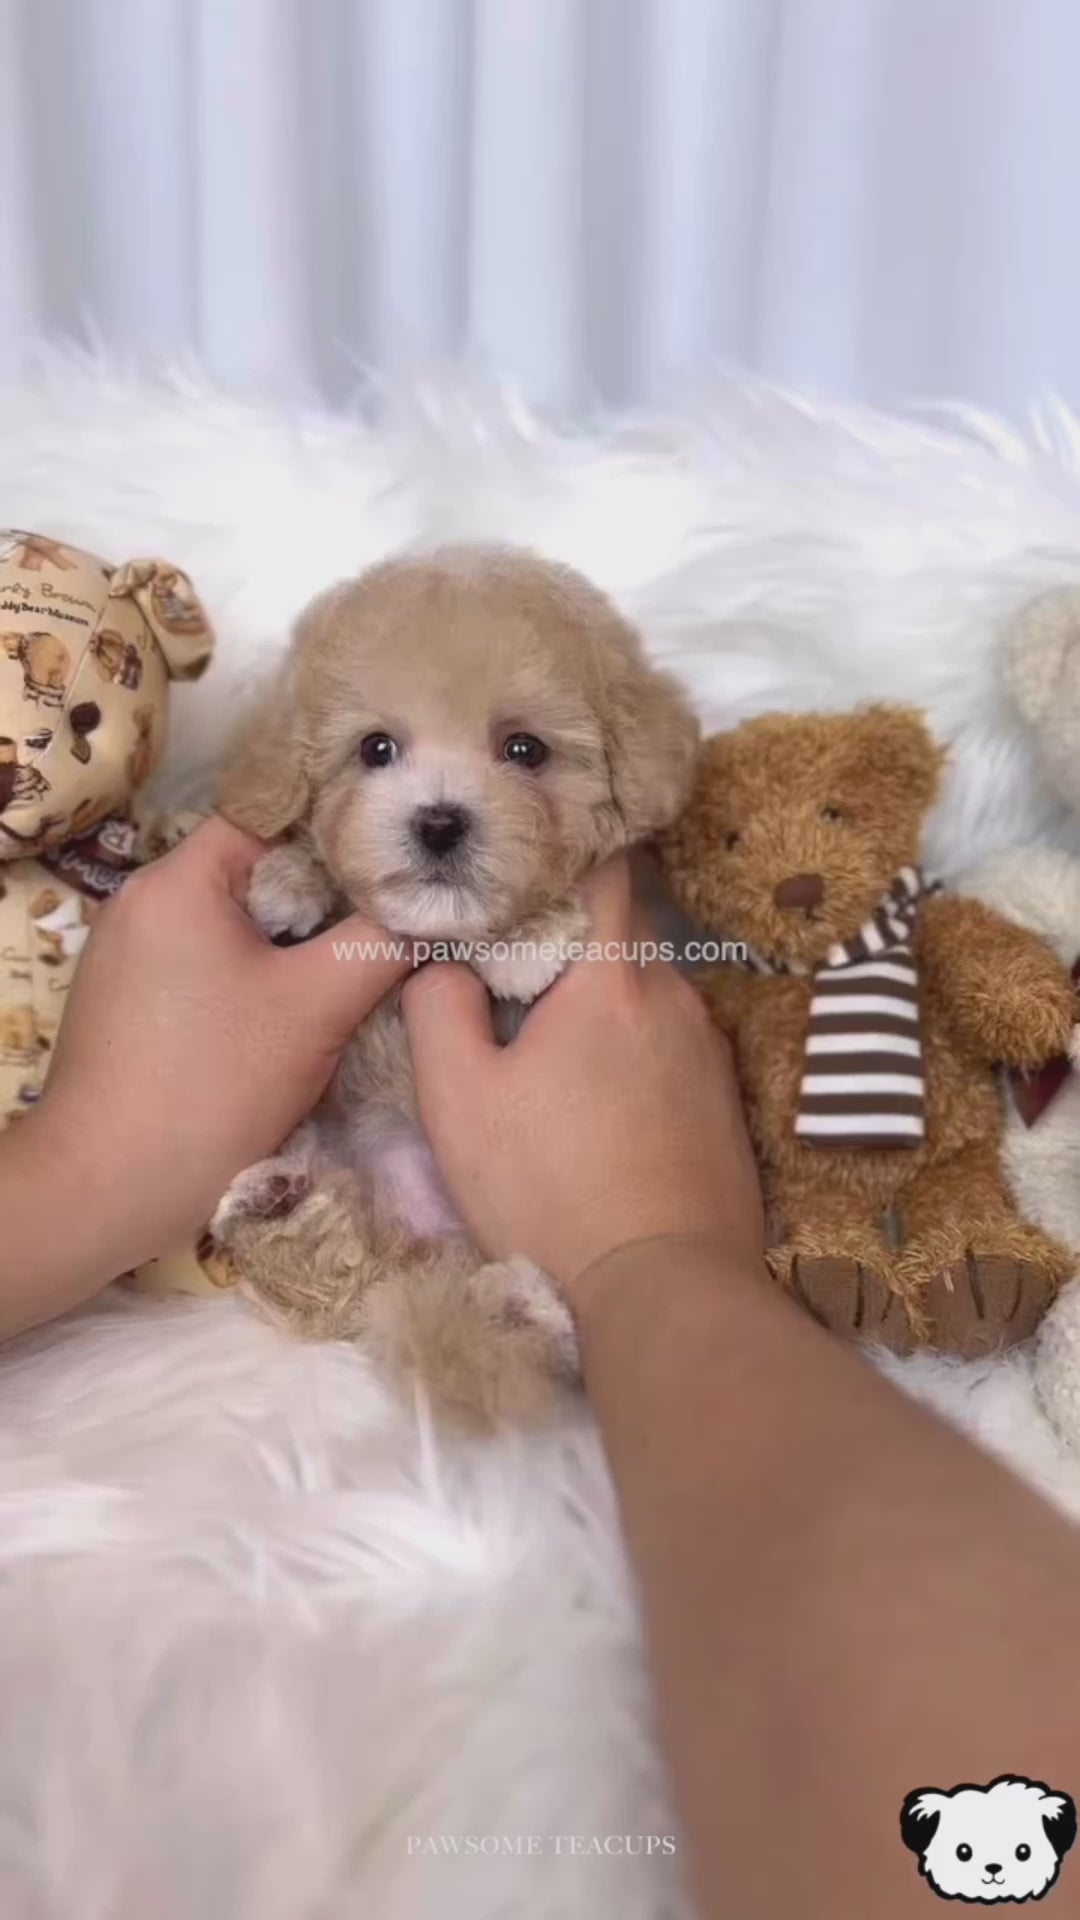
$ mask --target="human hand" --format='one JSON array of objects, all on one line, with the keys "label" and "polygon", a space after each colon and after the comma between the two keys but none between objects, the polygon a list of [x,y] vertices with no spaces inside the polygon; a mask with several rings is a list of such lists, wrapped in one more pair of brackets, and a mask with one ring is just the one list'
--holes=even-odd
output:
[{"label": "human hand", "polygon": [[158,863],[134,876],[97,917],[78,966],[43,1099],[18,1127],[25,1153],[31,1143],[46,1143],[51,1164],[79,1183],[82,1232],[102,1264],[102,1278],[180,1243],[204,1224],[239,1170],[271,1152],[319,1099],[351,1034],[411,963],[407,951],[344,961],[334,956],[338,939],[380,941],[380,931],[355,918],[299,947],[278,950],[264,939],[241,906],[261,844],[219,819],[213,819]]},{"label": "human hand", "polygon": [[[628,1242],[670,1234],[705,1233],[725,1242],[735,1258],[760,1265],[764,1240],[760,1195],[726,1042],[714,1031],[698,993],[669,964],[621,959],[577,961],[530,1011],[517,1038],[504,1049],[495,1044],[485,988],[466,966],[430,965],[408,981],[402,993],[422,1119],[449,1190],[480,1244],[494,1257],[523,1252],[567,1288],[594,1262]],[[597,874],[583,891],[591,916],[590,940],[627,949],[640,931],[634,925],[626,860],[617,860]]]}]

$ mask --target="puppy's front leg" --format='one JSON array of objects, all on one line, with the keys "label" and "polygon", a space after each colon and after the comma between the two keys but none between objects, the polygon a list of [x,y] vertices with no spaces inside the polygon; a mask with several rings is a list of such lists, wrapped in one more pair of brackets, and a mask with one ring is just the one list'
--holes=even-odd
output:
[{"label": "puppy's front leg", "polygon": [[516,1001],[528,1006],[553,983],[568,963],[568,947],[585,940],[589,924],[585,909],[574,896],[559,904],[546,909],[520,924],[512,933],[491,943],[493,950],[487,957],[474,961],[474,969],[496,999]]},{"label": "puppy's front leg", "polygon": [[330,917],[335,908],[337,896],[329,875],[306,843],[299,839],[286,841],[272,848],[256,862],[252,874],[247,908],[260,930],[272,938],[287,934],[297,938],[305,938]]}]

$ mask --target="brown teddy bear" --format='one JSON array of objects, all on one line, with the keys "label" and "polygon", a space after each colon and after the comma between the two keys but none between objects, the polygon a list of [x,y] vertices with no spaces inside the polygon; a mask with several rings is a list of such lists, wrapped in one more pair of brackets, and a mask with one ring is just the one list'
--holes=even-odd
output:
[{"label": "brown teddy bear", "polygon": [[662,863],[679,905],[705,929],[743,944],[744,960],[720,965],[701,981],[714,1018],[732,1038],[764,1181],[774,1274],[830,1328],[873,1337],[900,1353],[922,1344],[969,1356],[1030,1335],[1072,1267],[1066,1252],[1016,1213],[1001,1171],[1002,1117],[994,1064],[1033,1068],[1066,1047],[1075,1016],[1074,988],[1046,943],[973,900],[947,896],[925,882],[917,864],[924,817],[936,795],[944,759],[918,711],[876,705],[849,714],[765,715],[706,742],[690,803],[661,846]]}]

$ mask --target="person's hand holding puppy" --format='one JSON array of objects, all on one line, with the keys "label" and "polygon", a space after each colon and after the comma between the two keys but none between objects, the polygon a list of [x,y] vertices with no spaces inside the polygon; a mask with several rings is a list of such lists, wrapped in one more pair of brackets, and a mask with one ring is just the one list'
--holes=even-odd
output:
[{"label": "person's hand holding puppy", "polygon": [[724,1244],[731,1261],[760,1266],[764,1234],[758,1185],[728,1052],[694,989],[668,964],[629,957],[641,930],[634,925],[628,868],[622,857],[602,869],[584,889],[591,922],[588,938],[622,957],[576,961],[530,1012],[518,1037],[505,1049],[495,1043],[486,991],[467,967],[438,962],[409,980],[402,994],[423,1123],[456,1204],[479,1242],[494,1258],[524,1252],[571,1293],[582,1272],[622,1245],[662,1235],[705,1234]]},{"label": "person's hand holding puppy", "polygon": [[4,1289],[0,1290],[0,1331],[37,1322],[82,1298],[123,1270],[196,1234],[239,1169],[273,1150],[319,1098],[350,1035],[410,964],[407,942],[346,964],[333,951],[340,937],[379,943],[379,930],[356,918],[301,946],[283,951],[266,942],[240,904],[262,843],[215,818],[154,866],[134,876],[101,912],[82,956],[42,1100],[0,1142],[0,1197],[19,1194],[20,1207],[5,1207]]}]

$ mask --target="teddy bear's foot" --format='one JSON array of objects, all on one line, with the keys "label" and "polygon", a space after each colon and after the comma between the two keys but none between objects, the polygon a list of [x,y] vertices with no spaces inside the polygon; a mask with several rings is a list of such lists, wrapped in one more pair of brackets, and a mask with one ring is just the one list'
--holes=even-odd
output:
[{"label": "teddy bear's foot", "polygon": [[811,1255],[789,1246],[770,1248],[766,1258],[775,1278],[823,1327],[844,1337],[873,1340],[900,1354],[910,1352],[917,1340],[902,1299],[878,1270],[870,1265],[842,1255]]},{"label": "teddy bear's foot", "polygon": [[927,1286],[922,1301],[929,1326],[929,1344],[938,1351],[973,1360],[1018,1345],[1033,1336],[1058,1292],[1056,1275],[1044,1265],[1007,1255],[976,1254],[969,1251],[965,1257],[933,1276]]}]

